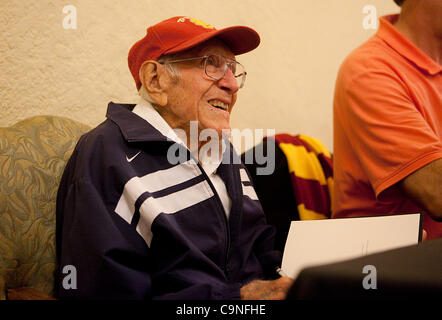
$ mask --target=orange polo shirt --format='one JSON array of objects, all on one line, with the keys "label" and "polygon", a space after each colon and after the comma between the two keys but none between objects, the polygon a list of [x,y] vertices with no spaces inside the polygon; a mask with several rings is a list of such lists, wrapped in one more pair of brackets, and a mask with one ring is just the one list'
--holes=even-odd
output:
[{"label": "orange polo shirt", "polygon": [[[418,212],[426,213],[400,192],[395,184],[410,174],[431,162],[442,157],[442,67],[402,35],[393,25],[399,15],[393,15],[380,18],[380,27],[376,34],[349,55],[343,63],[338,74],[335,88],[334,107],[334,200],[332,217],[363,216]],[[424,224],[429,239],[442,237],[442,223],[435,222],[425,213]]]}]

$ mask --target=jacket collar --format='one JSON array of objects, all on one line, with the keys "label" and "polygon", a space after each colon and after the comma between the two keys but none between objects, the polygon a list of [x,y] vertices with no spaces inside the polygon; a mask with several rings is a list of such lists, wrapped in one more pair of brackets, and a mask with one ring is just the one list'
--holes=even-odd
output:
[{"label": "jacket collar", "polygon": [[[165,141],[169,141],[173,143],[178,143],[187,149],[187,147],[181,139],[171,130],[171,132],[168,131],[167,124],[161,125],[161,119],[155,119],[155,114],[149,114],[153,121],[153,125],[141,116],[148,116],[146,113],[139,115],[132,111],[136,105],[134,104],[118,104],[110,102],[108,106],[106,117],[115,123],[119,128],[125,140],[129,142]],[[223,161],[228,161],[225,163],[240,163],[240,160],[228,140],[223,140],[223,144],[222,157],[218,158],[214,158],[207,156],[203,153],[200,162],[206,173],[210,174],[214,173]],[[226,148],[230,148],[230,152],[225,153]],[[233,159],[225,159],[229,154]]]},{"label": "jacket collar", "polygon": [[145,120],[134,113],[132,111],[136,104],[118,104],[110,102],[107,110],[106,117],[115,123],[119,128],[124,138],[129,142],[159,141],[167,141],[168,139],[150,124]]}]

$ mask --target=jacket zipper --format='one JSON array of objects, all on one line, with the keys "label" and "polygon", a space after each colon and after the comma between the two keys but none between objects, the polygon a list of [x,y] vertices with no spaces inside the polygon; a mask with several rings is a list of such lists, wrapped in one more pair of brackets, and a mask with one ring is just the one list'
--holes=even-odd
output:
[{"label": "jacket zipper", "polygon": [[230,229],[225,210],[223,206],[220,198],[212,182],[198,161],[191,155],[193,160],[196,162],[200,170],[205,177],[207,182],[208,182],[217,200],[218,206],[221,210],[226,230],[226,242],[225,259],[223,268],[225,272],[227,279],[229,278],[229,273],[230,271],[228,267],[229,254],[230,250]]}]

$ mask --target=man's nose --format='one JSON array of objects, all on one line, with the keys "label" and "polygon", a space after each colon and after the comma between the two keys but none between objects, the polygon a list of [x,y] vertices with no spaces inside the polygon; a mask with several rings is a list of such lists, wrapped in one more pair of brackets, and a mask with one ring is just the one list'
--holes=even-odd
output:
[{"label": "man's nose", "polygon": [[223,89],[228,91],[232,93],[236,93],[239,89],[239,87],[237,79],[229,68],[227,68],[225,75],[218,81],[218,85]]}]

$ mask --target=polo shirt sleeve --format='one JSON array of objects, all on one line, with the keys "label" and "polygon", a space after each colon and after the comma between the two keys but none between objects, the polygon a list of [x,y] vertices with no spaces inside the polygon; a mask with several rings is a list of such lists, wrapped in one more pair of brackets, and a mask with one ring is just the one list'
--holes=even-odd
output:
[{"label": "polo shirt sleeve", "polygon": [[420,168],[433,161],[442,157],[442,145],[440,139],[430,126],[425,118],[424,110],[420,110],[416,107],[410,94],[403,80],[392,69],[378,61],[373,62],[380,67],[374,69],[371,64],[369,71],[366,65],[372,62],[360,61],[348,61],[342,65],[338,78],[335,101],[335,115],[339,118],[349,142],[372,186],[377,197],[385,190]]}]

